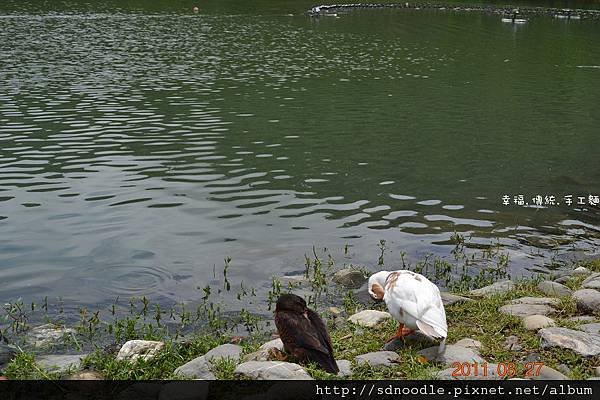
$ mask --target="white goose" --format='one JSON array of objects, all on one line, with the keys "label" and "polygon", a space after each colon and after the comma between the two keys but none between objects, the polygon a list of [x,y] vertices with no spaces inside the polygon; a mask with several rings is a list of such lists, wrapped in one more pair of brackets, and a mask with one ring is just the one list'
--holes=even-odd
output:
[{"label": "white goose", "polygon": [[448,331],[445,311],[438,287],[422,275],[408,270],[400,270],[396,271],[381,271],[369,277],[368,288],[369,294],[376,300],[385,300],[389,313],[400,323],[397,333],[389,341],[409,335],[415,330],[419,330],[429,337],[445,341]]}]

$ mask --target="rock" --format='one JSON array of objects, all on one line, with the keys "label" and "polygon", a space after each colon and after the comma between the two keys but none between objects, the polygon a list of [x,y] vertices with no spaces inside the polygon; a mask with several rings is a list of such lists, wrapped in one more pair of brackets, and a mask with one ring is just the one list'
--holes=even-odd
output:
[{"label": "rock", "polygon": [[281,351],[283,351],[284,347],[282,340],[278,338],[265,343],[258,348],[261,350],[268,350],[272,348],[275,348]]},{"label": "rock", "polygon": [[581,316],[575,316],[568,318],[569,321],[578,322],[591,322],[596,320],[597,318],[593,316],[585,315]]},{"label": "rock", "polygon": [[454,344],[455,346],[459,346],[469,348],[478,351],[482,349],[482,343],[479,341],[469,338],[464,338]]},{"label": "rock", "polygon": [[349,322],[365,327],[374,327],[378,325],[391,318],[391,316],[389,313],[375,310],[363,310],[358,313],[354,314],[348,318]]},{"label": "rock", "polygon": [[338,360],[336,361],[339,371],[337,375],[339,377],[347,377],[352,375],[351,364],[351,362],[347,360]]},{"label": "rock", "polygon": [[172,382],[162,385],[158,400],[205,400],[208,396],[209,386],[208,382],[204,383],[179,381],[177,382]]},{"label": "rock", "polygon": [[[539,370],[539,375],[532,374],[531,379],[534,380],[568,380],[569,378],[562,373],[545,365],[543,365]],[[534,372],[537,372],[537,368],[536,368]]]},{"label": "rock", "polygon": [[522,350],[523,348],[521,344],[520,343],[520,339],[516,336],[512,335],[505,338],[504,346],[507,350],[517,352]]},{"label": "rock", "polygon": [[548,296],[563,297],[570,297],[573,293],[571,289],[566,286],[556,282],[548,281],[544,281],[538,284],[538,289]]},{"label": "rock", "polygon": [[446,292],[441,292],[440,295],[444,306],[448,306],[457,303],[465,302],[469,301],[473,301],[472,299],[465,297]]},{"label": "rock", "polygon": [[36,358],[36,364],[40,367],[46,370],[53,372],[63,373],[75,369],[80,369],[82,361],[88,354],[80,354],[78,355],[47,355]]},{"label": "rock", "polygon": [[175,374],[180,375],[187,378],[205,380],[213,380],[217,379],[211,370],[212,364],[208,362],[204,356],[200,356],[190,361],[179,367],[175,370]]},{"label": "rock", "polygon": [[336,283],[347,288],[354,289],[360,288],[367,280],[362,271],[352,268],[345,268],[338,271],[333,275],[332,281]]},{"label": "rock", "polygon": [[493,295],[505,293],[515,288],[515,283],[509,280],[500,281],[488,286],[470,291],[470,295],[481,297],[489,297]]},{"label": "rock", "polygon": [[158,352],[164,348],[165,344],[162,342],[157,341],[135,340],[130,340],[123,345],[119,351],[116,358],[118,360],[127,360],[131,362],[134,362],[140,358],[147,361],[153,358]]},{"label": "rock", "polygon": [[579,326],[577,329],[590,333],[600,334],[600,323],[590,323],[588,324],[584,324]]},{"label": "rock", "polygon": [[541,355],[539,353],[533,352],[531,353],[530,353],[525,357],[523,361],[526,362],[540,362],[542,359]]},{"label": "rock", "polygon": [[590,274],[591,274],[591,272],[588,268],[584,267],[577,267],[579,268],[575,268],[570,274],[570,275],[575,276],[586,276]]},{"label": "rock", "polygon": [[300,365],[292,363],[275,361],[249,361],[241,364],[237,366],[234,372],[236,375],[255,380],[312,380],[312,378]]},{"label": "rock", "polygon": [[560,304],[561,302],[559,299],[546,297],[520,297],[522,298],[515,299],[510,301],[511,304],[519,304],[536,305],[540,305],[555,306]]},{"label": "rock", "polygon": [[53,345],[67,335],[75,333],[76,330],[55,324],[45,324],[32,328],[27,334],[25,340],[32,345],[36,347],[45,347]]},{"label": "rock", "polygon": [[538,333],[542,339],[542,347],[559,347],[573,350],[574,351],[583,356],[595,356],[600,355],[600,334],[596,334],[578,331],[570,329],[558,327],[553,327],[549,328],[543,328]]},{"label": "rock", "polygon": [[0,343],[0,369],[1,369],[13,359],[16,355],[16,350],[9,346],[4,344]]},{"label": "rock", "polygon": [[600,290],[600,273],[595,273],[586,278],[582,283],[582,288]]},{"label": "rock", "polygon": [[408,335],[401,339],[395,339],[389,342],[385,343],[384,350],[389,351],[395,351],[402,348],[411,347],[430,347],[436,344],[437,341],[429,337],[420,331],[415,331],[409,335]]},{"label": "rock", "polygon": [[355,357],[355,362],[358,364],[368,363],[372,367],[377,367],[384,366],[388,367],[396,363],[400,362],[400,358],[398,354],[392,351],[380,351],[368,353]]},{"label": "rock", "polygon": [[328,312],[334,316],[339,316],[341,314],[341,310],[339,308],[335,307],[329,307]]},{"label": "rock", "polygon": [[84,371],[80,371],[73,374],[68,377],[67,380],[104,380],[105,378],[103,374],[97,371],[85,370]]},{"label": "rock", "polygon": [[600,366],[596,367],[594,370],[594,374],[596,377],[600,377]]},{"label": "rock", "polygon": [[[556,369],[559,372],[563,374],[567,377],[571,375],[572,373],[571,369],[565,364],[559,364]],[[540,376],[542,372],[543,374],[543,371],[540,371]],[[552,378],[547,378],[550,379],[554,379]]]},{"label": "rock", "polygon": [[522,322],[526,330],[536,331],[542,328],[550,327],[556,325],[555,321],[552,319],[543,315],[530,315],[525,317]]},{"label": "rock", "polygon": [[480,364],[476,374],[473,368],[471,369],[468,374],[466,370],[465,374],[460,376],[452,376],[456,369],[455,367],[448,368],[444,370],[440,371],[436,374],[436,378],[440,380],[500,380],[505,379],[497,374],[498,368],[498,364],[493,364],[489,363],[485,372]]},{"label": "rock", "polygon": [[545,305],[518,304],[509,304],[499,308],[499,312],[504,314],[511,315],[519,317],[524,317],[532,315],[544,315],[553,313],[557,310],[549,306]]},{"label": "rock", "polygon": [[600,314],[600,292],[596,290],[592,289],[582,289],[575,292],[572,297],[576,300],[577,305],[578,309],[584,311],[588,311],[596,314]]},{"label": "rock", "polygon": [[440,353],[440,346],[434,346],[420,351],[417,353],[423,356],[428,360],[439,362],[449,365],[455,362],[469,362],[473,363],[474,362],[481,363],[485,361],[477,352],[470,348],[457,345],[446,345],[444,351]]},{"label": "rock", "polygon": [[564,284],[568,282],[572,277],[569,275],[564,275],[554,280],[554,282],[561,284]]},{"label": "rock", "polygon": [[204,353],[204,357],[208,363],[213,363],[216,361],[223,359],[230,359],[236,362],[240,360],[243,349],[242,347],[237,345],[231,344],[223,344],[212,349],[205,354]]}]

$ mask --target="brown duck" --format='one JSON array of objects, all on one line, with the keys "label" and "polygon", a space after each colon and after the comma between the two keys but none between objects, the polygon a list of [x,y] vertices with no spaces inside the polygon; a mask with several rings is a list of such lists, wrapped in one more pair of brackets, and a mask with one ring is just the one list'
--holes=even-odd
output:
[{"label": "brown duck", "polygon": [[275,323],[280,337],[284,345],[284,351],[302,363],[316,362],[324,370],[330,373],[338,373],[339,369],[333,355],[333,350],[330,337],[325,324],[318,314],[307,307],[305,300],[294,294],[285,294],[280,296],[276,304],[275,317]]}]

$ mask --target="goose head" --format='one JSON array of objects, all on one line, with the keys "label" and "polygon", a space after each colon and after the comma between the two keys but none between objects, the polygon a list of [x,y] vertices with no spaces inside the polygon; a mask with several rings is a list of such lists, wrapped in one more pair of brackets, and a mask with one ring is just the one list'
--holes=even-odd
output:
[{"label": "goose head", "polygon": [[374,274],[369,278],[368,287],[368,291],[370,296],[374,299],[378,301],[382,301],[385,293],[385,287],[386,281],[390,273],[389,271],[381,271]]}]

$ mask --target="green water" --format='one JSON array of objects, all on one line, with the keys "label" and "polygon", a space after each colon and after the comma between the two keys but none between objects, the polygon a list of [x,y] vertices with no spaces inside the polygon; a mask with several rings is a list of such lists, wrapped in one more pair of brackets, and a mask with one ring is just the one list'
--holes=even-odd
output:
[{"label": "green water", "polygon": [[[483,246],[499,239],[513,259],[512,270],[517,274],[557,253],[566,258],[580,250],[597,251],[600,240],[600,207],[588,205],[588,195],[600,195],[600,111],[600,24],[596,21],[570,21],[538,17],[521,26],[502,23],[497,15],[419,10],[356,10],[333,17],[309,18],[305,13],[313,2],[207,2],[198,15],[190,13],[192,2],[65,2],[53,7],[45,2],[8,2],[0,4],[0,298],[60,296],[69,301],[94,304],[136,294],[169,301],[199,298],[197,287],[217,282],[212,270],[221,268],[224,256],[232,256],[231,273],[248,284],[263,287],[275,276],[302,271],[305,253],[326,245],[340,264],[353,262],[376,269],[379,239],[387,240],[389,267],[398,266],[400,250],[414,261],[429,253],[447,257],[452,249],[449,239],[455,230]],[[511,204],[520,193],[531,206],[533,195],[555,196],[558,206],[522,207]],[[564,195],[584,196],[586,205],[565,205]],[[502,205],[503,196],[509,194],[511,206]]]}]

